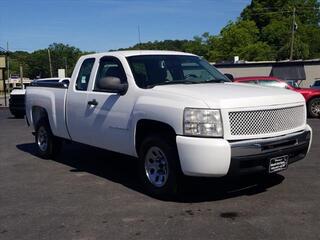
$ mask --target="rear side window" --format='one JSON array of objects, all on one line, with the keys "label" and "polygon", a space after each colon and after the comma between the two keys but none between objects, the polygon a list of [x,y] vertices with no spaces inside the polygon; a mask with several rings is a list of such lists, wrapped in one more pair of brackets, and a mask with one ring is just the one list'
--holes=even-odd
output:
[{"label": "rear side window", "polygon": [[91,73],[95,60],[94,58],[92,58],[84,60],[79,71],[78,76],[76,82],[76,90],[85,91],[87,90],[88,85]]}]

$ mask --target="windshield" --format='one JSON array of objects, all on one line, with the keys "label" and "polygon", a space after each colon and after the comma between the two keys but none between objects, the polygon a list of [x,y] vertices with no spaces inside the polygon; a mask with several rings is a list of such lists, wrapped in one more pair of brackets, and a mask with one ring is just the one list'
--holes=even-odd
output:
[{"label": "windshield", "polygon": [[263,86],[273,87],[282,88],[286,88],[287,86],[288,85],[284,82],[280,82],[275,80],[259,80],[258,83],[259,84]]},{"label": "windshield", "polygon": [[297,82],[293,80],[290,80],[286,81],[288,84],[294,88],[299,88],[299,86]]},{"label": "windshield", "polygon": [[207,61],[203,60],[196,56],[172,55],[142,55],[140,56],[136,56],[128,57],[127,59],[133,73],[136,84],[141,88],[151,88],[157,85],[174,84],[187,84],[210,83],[230,82],[231,81],[210,64]]}]

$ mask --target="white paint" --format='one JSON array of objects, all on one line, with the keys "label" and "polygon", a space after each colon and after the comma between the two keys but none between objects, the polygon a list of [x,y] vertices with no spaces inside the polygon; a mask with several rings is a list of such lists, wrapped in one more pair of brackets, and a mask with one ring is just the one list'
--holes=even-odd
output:
[{"label": "white paint", "polygon": [[222,139],[208,138],[202,138],[188,137],[178,136],[176,140],[178,149],[181,166],[182,170],[185,175],[194,176],[205,176],[218,177],[223,176],[227,174],[229,169],[231,156],[231,149],[229,144],[227,140]]},{"label": "white paint", "polygon": [[[270,109],[305,104],[302,96],[292,91],[280,89],[233,83],[220,84],[216,83],[210,84],[157,86],[151,89],[141,89],[136,85],[126,57],[137,55],[193,55],[191,54],[167,51],[120,51],[87,55],[80,58],[75,67],[68,89],[50,88],[27,88],[26,107],[27,116],[32,125],[32,106],[40,106],[47,110],[51,127],[54,135],[68,139],[70,134],[72,140],[137,157],[135,146],[135,130],[138,121],[142,119],[156,120],[170,125],[178,135],[177,142],[181,164],[184,172],[189,175],[216,176],[225,175],[228,170],[230,162],[230,147],[228,143],[228,133],[224,139],[183,137],[183,112],[186,107],[193,108],[204,108],[221,109],[223,121],[227,118],[226,113],[231,109],[248,109],[253,110]],[[124,96],[111,93],[93,91],[94,81],[98,68],[100,58],[106,56],[114,56],[120,60],[126,73],[129,88]],[[75,91],[75,82],[82,62],[88,58],[96,58],[89,82],[88,91]],[[98,106],[89,106],[88,101],[97,99]],[[272,133],[266,137],[275,137],[285,133]],[[291,133],[298,130],[293,129],[286,132]],[[229,131],[228,127],[224,124],[224,130]]]}]

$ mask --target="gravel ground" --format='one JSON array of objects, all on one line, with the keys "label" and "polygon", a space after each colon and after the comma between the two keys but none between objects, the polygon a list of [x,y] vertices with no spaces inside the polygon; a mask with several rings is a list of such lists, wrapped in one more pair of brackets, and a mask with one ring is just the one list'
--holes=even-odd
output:
[{"label": "gravel ground", "polygon": [[291,239],[320,239],[320,120],[308,120],[314,131],[314,137],[311,151],[307,158],[290,166],[288,170],[272,177],[251,176],[233,179],[188,179],[185,192],[176,199],[164,201],[150,197],[140,189],[135,169],[136,163],[135,159],[79,144],[65,144],[60,156],[55,160],[42,160],[36,156],[31,129],[27,127],[23,119],[13,119],[5,108],[0,109],[0,239],[171,239]]}]

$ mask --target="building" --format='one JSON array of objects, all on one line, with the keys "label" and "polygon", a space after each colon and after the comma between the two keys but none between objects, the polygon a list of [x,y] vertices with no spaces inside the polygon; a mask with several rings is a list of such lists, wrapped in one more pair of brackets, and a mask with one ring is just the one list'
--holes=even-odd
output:
[{"label": "building", "polygon": [[[7,91],[11,91],[14,88],[21,88],[21,80],[19,76],[11,76],[11,78],[6,80],[5,81]],[[30,85],[30,84],[32,80],[28,78],[23,78],[23,85],[26,86]],[[0,86],[0,92],[3,92],[3,83],[1,83]]]},{"label": "building", "polygon": [[247,62],[225,63],[220,63],[214,64],[221,72],[225,73],[229,73],[236,77],[259,76],[273,76],[278,77],[285,80],[291,80],[298,81],[301,87],[310,87],[315,81],[320,79],[320,59],[316,59],[312,60],[283,61],[278,62],[274,61],[258,62]]}]

